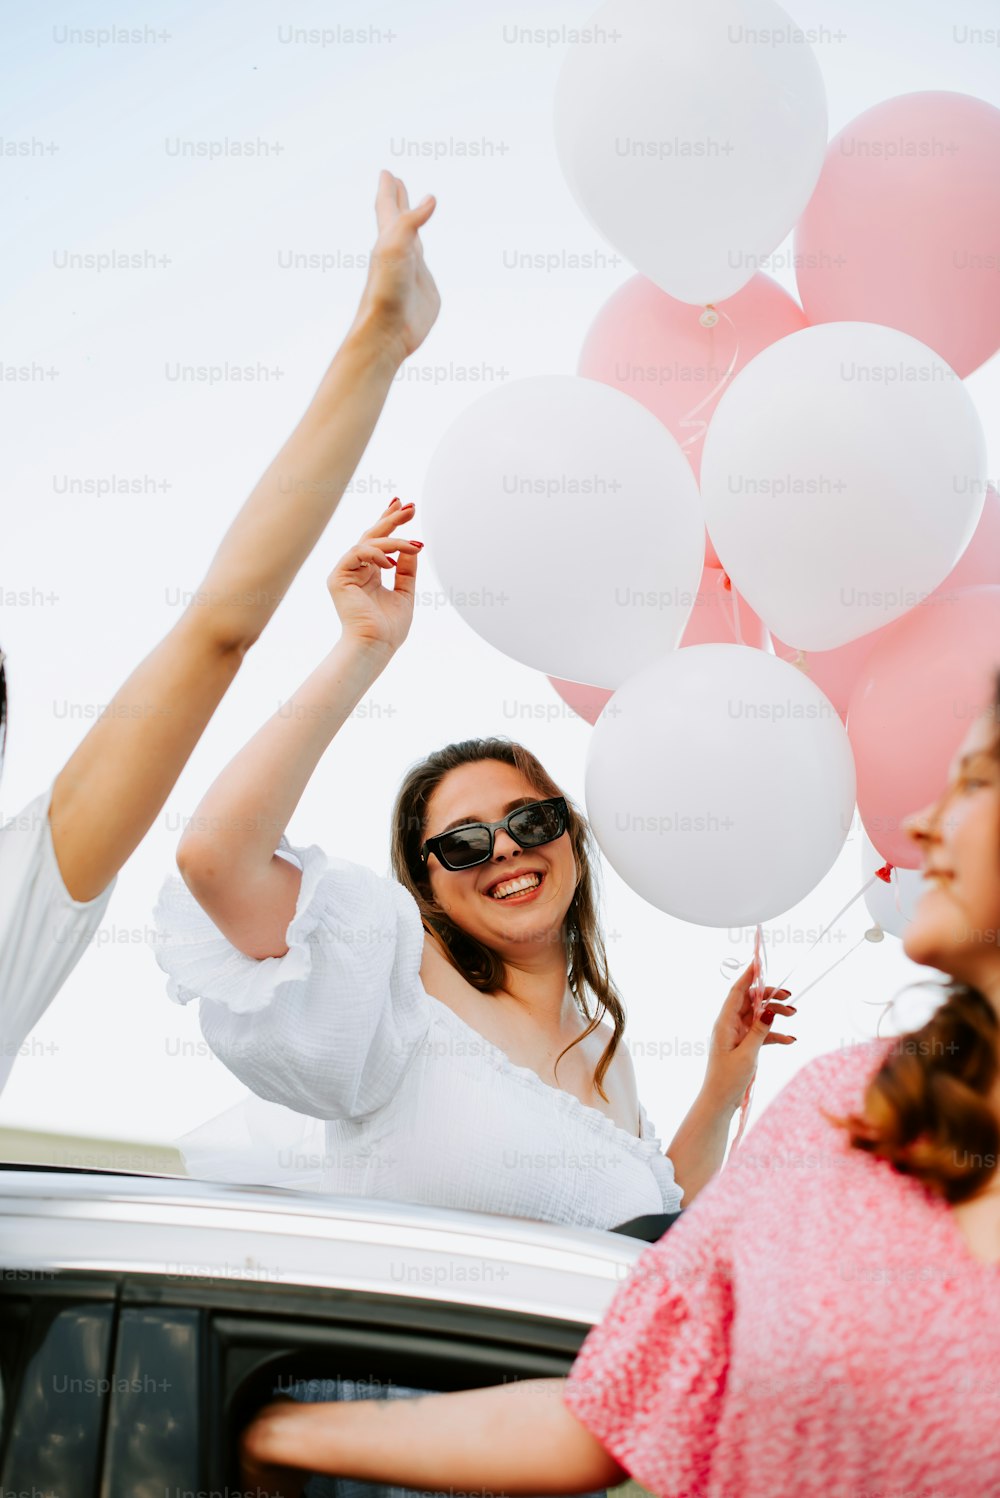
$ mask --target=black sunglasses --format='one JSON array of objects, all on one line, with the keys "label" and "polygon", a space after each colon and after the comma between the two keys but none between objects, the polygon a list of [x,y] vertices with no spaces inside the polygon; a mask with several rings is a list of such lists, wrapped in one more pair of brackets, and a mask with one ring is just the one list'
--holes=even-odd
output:
[{"label": "black sunglasses", "polygon": [[445,868],[453,871],[470,868],[489,860],[493,855],[495,831],[502,827],[520,847],[536,847],[552,841],[562,835],[568,824],[568,812],[565,798],[558,796],[516,808],[506,816],[492,823],[476,822],[451,829],[427,840],[420,848],[421,862],[426,863],[430,853],[434,853]]}]

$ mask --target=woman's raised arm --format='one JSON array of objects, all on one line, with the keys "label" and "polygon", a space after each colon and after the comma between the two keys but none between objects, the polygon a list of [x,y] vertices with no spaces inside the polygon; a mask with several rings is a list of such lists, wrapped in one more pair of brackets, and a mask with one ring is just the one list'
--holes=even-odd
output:
[{"label": "woman's raised arm", "polygon": [[379,231],[358,313],[305,414],[255,488],[221,542],[202,585],[177,624],[131,674],[55,779],[49,812],[53,843],[63,881],[72,899],[87,901],[101,894],[149,829],[249,648],[255,642],[328,523],[368,443],[400,363],[420,345],[436,319],[441,299],[424,262],[418,231],[435,210],[432,196],[411,211],[403,183],[384,170],[380,177],[376,207]]},{"label": "woman's raised arm", "polygon": [[[415,507],[395,500],[339,561],[327,582],[344,630],[339,642],[294,696],[277,711],[221,773],[201,801],[178,846],[177,863],[186,885],[223,935],[245,955],[261,959],[287,953],[285,934],[295,913],[301,882],[301,870],[274,851],[325,749],[407,635],[412,620],[419,542],[392,535],[396,527],[410,519]],[[382,586],[383,571],[394,569],[392,588]],[[398,563],[388,553],[398,551]]]}]

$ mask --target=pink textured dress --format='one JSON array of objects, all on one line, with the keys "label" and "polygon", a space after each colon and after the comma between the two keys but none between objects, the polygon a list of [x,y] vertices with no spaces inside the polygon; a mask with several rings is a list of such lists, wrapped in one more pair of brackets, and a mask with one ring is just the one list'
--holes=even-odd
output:
[{"label": "pink textured dress", "polygon": [[973,1258],[948,1205],[915,1180],[847,1144],[847,1134],[825,1122],[819,1107],[842,1113],[860,1104],[867,1081],[893,1042],[891,1036],[822,1056],[803,1066],[750,1130],[730,1162],[664,1237],[645,1251],[584,1343],[566,1384],[565,1403],[637,1481],[661,1498],[994,1498],[1000,1495],[1000,1266]]}]

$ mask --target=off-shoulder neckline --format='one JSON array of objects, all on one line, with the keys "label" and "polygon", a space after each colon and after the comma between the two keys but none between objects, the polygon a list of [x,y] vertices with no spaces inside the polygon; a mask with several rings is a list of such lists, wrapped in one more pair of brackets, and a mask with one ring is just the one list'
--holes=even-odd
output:
[{"label": "off-shoulder neckline", "polygon": [[624,1128],[607,1115],[568,1091],[548,1083],[532,1068],[515,1063],[503,1049],[491,1041],[447,1004],[423,989],[443,1020],[475,1037],[485,1058],[500,1071],[536,1091],[540,1088],[565,1114],[577,1116],[579,1121],[596,1132],[627,1142],[644,1153],[666,1156],[654,1134],[644,1106],[639,1099],[640,1119],[644,1134],[637,1135]]}]

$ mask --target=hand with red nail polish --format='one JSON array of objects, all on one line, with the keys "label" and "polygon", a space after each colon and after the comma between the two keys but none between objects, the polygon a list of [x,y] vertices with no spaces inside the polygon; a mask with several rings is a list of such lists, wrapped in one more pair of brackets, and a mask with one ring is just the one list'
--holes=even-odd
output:
[{"label": "hand with red nail polish", "polygon": [[762,989],[760,1014],[756,1015],[753,993],[754,965],[752,961],[731,989],[712,1031],[703,1092],[720,1106],[736,1110],[756,1071],[758,1056],[762,1046],[774,1044],[787,1045],[794,1042],[795,1037],[771,1030],[778,1015],[786,1016],[796,1013],[794,1007],[780,1001],[785,996],[791,997],[788,990],[771,987]]},{"label": "hand with red nail polish", "polygon": [[[343,556],[328,578],[328,588],[342,623],[345,637],[366,648],[391,655],[404,642],[412,621],[418,553],[424,543],[392,534],[397,528],[413,518],[414,505],[394,498],[381,516]],[[396,569],[392,588],[383,587],[380,574],[384,569]],[[390,552],[399,552],[397,560]]]}]

